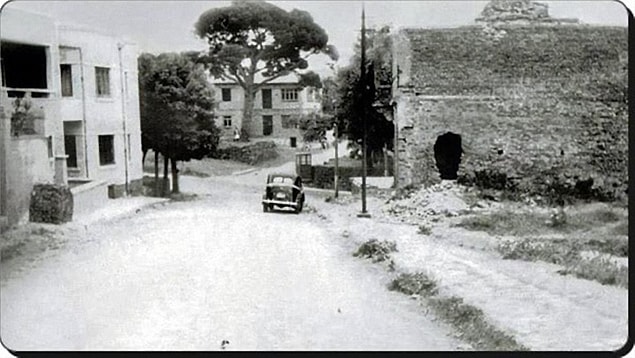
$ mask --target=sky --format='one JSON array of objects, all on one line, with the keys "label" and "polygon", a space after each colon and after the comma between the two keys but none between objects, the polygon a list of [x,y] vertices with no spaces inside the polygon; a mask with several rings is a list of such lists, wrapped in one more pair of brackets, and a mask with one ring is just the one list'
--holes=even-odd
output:
[{"label": "sky", "polygon": [[[139,45],[140,51],[153,53],[204,50],[207,44],[193,33],[193,26],[202,12],[211,8],[231,5],[229,1],[176,1],[160,0],[150,1],[142,0],[120,1],[81,1],[69,0],[57,1],[11,0],[4,5],[10,8],[42,13],[64,22],[84,24],[126,37]],[[488,1],[393,1],[365,0],[367,27],[390,25],[394,27],[452,27],[472,24]],[[329,36],[329,42],[336,46],[340,54],[340,59],[335,65],[339,67],[347,65],[359,32],[362,1],[327,0],[313,1],[303,0],[299,1],[269,1],[286,10],[296,8],[310,12],[316,23],[323,27]],[[578,18],[582,23],[604,25],[627,26],[627,12],[624,5],[616,1],[604,0],[568,1],[539,1],[548,4],[550,16],[558,18]],[[324,76],[331,74],[327,66],[328,60],[327,56],[311,56],[310,68]],[[635,0],[625,0],[631,9],[635,8]]]}]

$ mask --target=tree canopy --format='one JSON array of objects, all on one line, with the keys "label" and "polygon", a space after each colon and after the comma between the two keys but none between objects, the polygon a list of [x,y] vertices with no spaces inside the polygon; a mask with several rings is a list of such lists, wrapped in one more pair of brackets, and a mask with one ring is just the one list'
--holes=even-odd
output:
[{"label": "tree canopy", "polygon": [[[204,63],[214,77],[235,82],[245,90],[245,103],[243,111],[243,127],[249,127],[253,110],[253,99],[256,92],[265,84],[279,77],[308,68],[307,57],[317,54],[325,54],[335,60],[339,57],[334,46],[328,44],[328,37],[324,29],[315,23],[308,12],[295,9],[288,12],[267,2],[247,0],[248,1],[233,1],[230,6],[211,9],[203,13],[195,24],[195,33],[209,44],[209,50],[197,60]],[[312,83],[314,74],[304,80]]]},{"label": "tree canopy", "polygon": [[361,49],[359,45],[356,46],[356,51],[349,66],[343,68],[339,71],[335,80],[336,88],[331,90],[336,104],[333,109],[336,120],[341,133],[346,133],[353,142],[360,143],[363,137],[363,121],[365,117],[367,129],[367,148],[369,153],[381,153],[384,147],[393,149],[394,128],[391,118],[386,118],[378,108],[378,106],[389,106],[391,101],[390,87],[392,82],[391,43],[388,26],[377,30],[367,31],[367,52],[366,79],[360,79],[361,55]]},{"label": "tree canopy", "polygon": [[142,145],[144,153],[151,149],[170,159],[175,167],[177,161],[188,161],[192,159],[200,159],[215,152],[219,139],[219,132],[214,123],[214,95],[203,66],[195,63],[185,54],[168,53],[156,56],[151,54],[141,54],[138,63],[139,69],[140,111],[142,135]]}]

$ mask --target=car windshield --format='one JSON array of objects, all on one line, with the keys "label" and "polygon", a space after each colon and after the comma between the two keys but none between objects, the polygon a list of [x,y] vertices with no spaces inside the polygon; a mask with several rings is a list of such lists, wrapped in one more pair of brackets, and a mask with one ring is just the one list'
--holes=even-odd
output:
[{"label": "car windshield", "polygon": [[293,179],[289,177],[273,177],[272,179],[272,183],[278,183],[293,184]]}]

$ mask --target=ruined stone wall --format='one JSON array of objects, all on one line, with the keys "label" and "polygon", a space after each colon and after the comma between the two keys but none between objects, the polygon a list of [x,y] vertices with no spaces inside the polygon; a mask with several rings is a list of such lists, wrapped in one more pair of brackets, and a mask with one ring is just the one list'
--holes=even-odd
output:
[{"label": "ruined stone wall", "polygon": [[492,37],[491,32],[476,26],[453,29],[407,30],[400,34],[401,43],[394,48],[401,53],[397,65],[402,69],[395,95],[398,129],[398,186],[416,183],[433,183],[440,180],[434,159],[433,146],[438,136],[449,131],[461,135],[465,152],[458,175],[471,175],[477,170],[492,169],[529,182],[544,179],[546,173],[560,172],[573,177],[577,175],[594,177],[597,184],[625,189],[627,184],[628,135],[627,92],[626,70],[627,64],[627,30],[622,28],[579,26],[510,26],[497,28],[499,37]]}]

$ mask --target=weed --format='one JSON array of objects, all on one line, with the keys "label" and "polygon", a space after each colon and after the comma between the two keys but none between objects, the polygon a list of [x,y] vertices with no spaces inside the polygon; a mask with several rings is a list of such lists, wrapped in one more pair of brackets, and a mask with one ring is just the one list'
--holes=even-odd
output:
[{"label": "weed", "polygon": [[616,285],[624,288],[628,288],[628,268],[618,264],[605,257],[597,256],[590,259],[581,259],[575,262],[570,263],[563,269],[558,271],[559,274],[566,275],[571,274],[579,278],[597,281],[604,285]]},{"label": "weed", "polygon": [[420,272],[412,274],[408,273],[403,273],[393,280],[389,286],[389,290],[401,292],[408,295],[418,295],[428,297],[436,295],[438,291],[436,282],[431,278]]},{"label": "weed", "polygon": [[353,256],[357,257],[366,258],[372,259],[373,262],[379,262],[389,260],[391,252],[397,252],[396,246],[396,242],[386,241],[381,241],[381,242],[376,239],[371,239],[360,246]]},{"label": "weed", "polygon": [[422,235],[426,235],[427,236],[431,234],[431,232],[432,232],[430,227],[426,225],[419,225],[417,233]]}]

